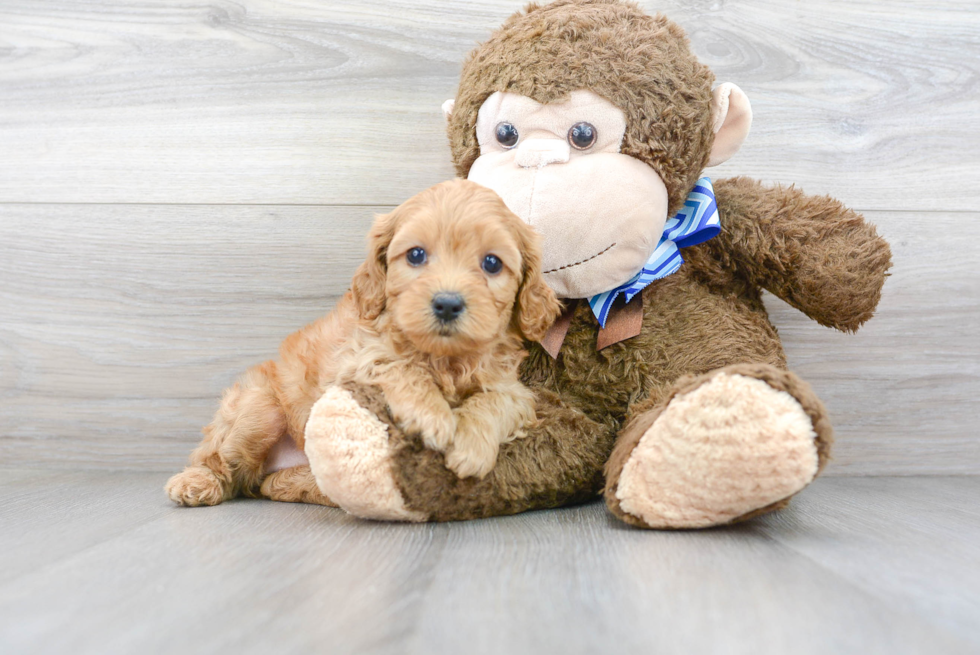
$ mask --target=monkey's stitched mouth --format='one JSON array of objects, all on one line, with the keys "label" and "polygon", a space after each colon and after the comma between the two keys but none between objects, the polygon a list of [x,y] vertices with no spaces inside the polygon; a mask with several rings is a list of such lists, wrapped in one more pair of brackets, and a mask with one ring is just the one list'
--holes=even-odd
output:
[{"label": "monkey's stitched mouth", "polygon": [[564,270],[589,262],[606,253],[618,244],[614,242],[601,251],[587,258],[574,263],[566,264],[562,266],[542,272],[544,275]]}]

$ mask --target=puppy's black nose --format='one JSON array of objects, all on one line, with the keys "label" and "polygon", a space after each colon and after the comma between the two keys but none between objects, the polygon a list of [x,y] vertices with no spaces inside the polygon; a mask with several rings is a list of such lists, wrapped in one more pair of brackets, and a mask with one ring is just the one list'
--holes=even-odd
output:
[{"label": "puppy's black nose", "polygon": [[432,301],[432,309],[434,314],[441,322],[448,323],[454,321],[462,314],[465,309],[465,303],[461,295],[457,293],[443,293],[434,294]]}]

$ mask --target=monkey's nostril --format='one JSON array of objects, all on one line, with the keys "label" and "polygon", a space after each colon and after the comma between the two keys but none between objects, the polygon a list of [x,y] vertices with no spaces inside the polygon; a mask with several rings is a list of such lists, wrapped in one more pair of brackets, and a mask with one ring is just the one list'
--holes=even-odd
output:
[{"label": "monkey's nostril", "polygon": [[460,294],[456,293],[447,293],[441,292],[434,295],[432,301],[432,311],[439,321],[446,323],[454,321],[462,314],[465,309],[465,302]]}]

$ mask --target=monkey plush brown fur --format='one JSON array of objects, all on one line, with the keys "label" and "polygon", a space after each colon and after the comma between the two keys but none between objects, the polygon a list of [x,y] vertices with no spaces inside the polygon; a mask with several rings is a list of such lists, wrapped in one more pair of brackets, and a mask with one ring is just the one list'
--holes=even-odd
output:
[{"label": "monkey plush brown fur", "polygon": [[[890,247],[862,217],[832,198],[807,196],[799,190],[737,178],[713,182],[722,231],[712,239],[682,249],[684,262],[676,272],[653,282],[621,310],[642,308],[636,335],[599,347],[600,324],[582,295],[565,292],[567,332],[555,358],[539,344],[530,344],[521,377],[536,395],[537,421],[527,428],[527,437],[502,446],[495,469],[484,478],[459,477],[446,468],[443,454],[425,448],[421,435],[404,433],[395,426],[378,391],[369,387],[330,388],[314,409],[306,429],[306,453],[319,488],[340,506],[359,516],[397,520],[455,520],[506,514],[584,501],[604,493],[610,512],[631,525],[658,528],[706,527],[741,520],[781,507],[815,478],[829,457],[833,434],[823,405],[807,384],[787,369],[783,349],[760,296],[764,288],[825,326],[852,333],[873,315],[890,263]],[[619,196],[641,204],[648,192],[620,181],[633,174],[654,194],[663,192],[658,226],[682,206],[706,167],[728,158],[746,135],[751,113],[741,91],[729,84],[712,90],[714,75],[692,55],[684,32],[663,16],[648,16],[632,4],[613,0],[561,0],[516,13],[467,58],[447,128],[458,174],[494,188],[515,212],[544,234],[544,261],[566,246],[592,255],[557,261],[544,275],[554,281],[602,264],[607,242],[593,236],[605,225],[622,219],[613,208]],[[622,132],[594,159],[561,120],[580,108]],[[542,199],[544,179],[557,184],[579,166],[602,161],[580,182]],[[549,121],[519,126],[515,107],[530,117],[546,115]],[[300,496],[282,488],[266,495],[286,501]],[[562,206],[556,221],[547,222],[549,202]],[[573,216],[578,193],[588,196],[579,215]],[[548,231],[566,229],[568,222],[581,221],[559,239]]]},{"label": "monkey plush brown fur", "polygon": [[672,199],[667,213],[675,213],[707,164],[713,138],[709,110],[713,73],[691,56],[683,29],[663,17],[649,17],[631,5],[616,3],[557,2],[543,7],[532,6],[508,19],[488,41],[471,53],[465,63],[448,131],[457,174],[465,178],[480,152],[473,130],[481,104],[495,91],[518,93],[544,103],[560,101],[577,89],[588,89],[611,102],[625,112],[627,127],[621,151],[650,165],[660,174]]}]

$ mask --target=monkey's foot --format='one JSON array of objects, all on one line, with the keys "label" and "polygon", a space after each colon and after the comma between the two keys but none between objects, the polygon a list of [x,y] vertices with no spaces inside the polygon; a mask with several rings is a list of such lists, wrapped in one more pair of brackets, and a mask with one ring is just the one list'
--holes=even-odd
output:
[{"label": "monkey's foot", "polygon": [[392,475],[388,430],[390,426],[358,402],[349,390],[333,386],[328,388],[314,406],[306,426],[305,437],[305,451],[318,487],[323,494],[349,513],[362,518],[397,521],[424,521],[426,516],[408,509]]},{"label": "monkey's foot", "polygon": [[822,405],[806,384],[792,374],[766,365],[738,365],[681,382],[665,404],[635,418],[620,437],[607,469],[606,501],[612,512],[630,524],[653,528],[701,528],[742,520],[780,507],[815,478],[828,454],[832,434]]}]

